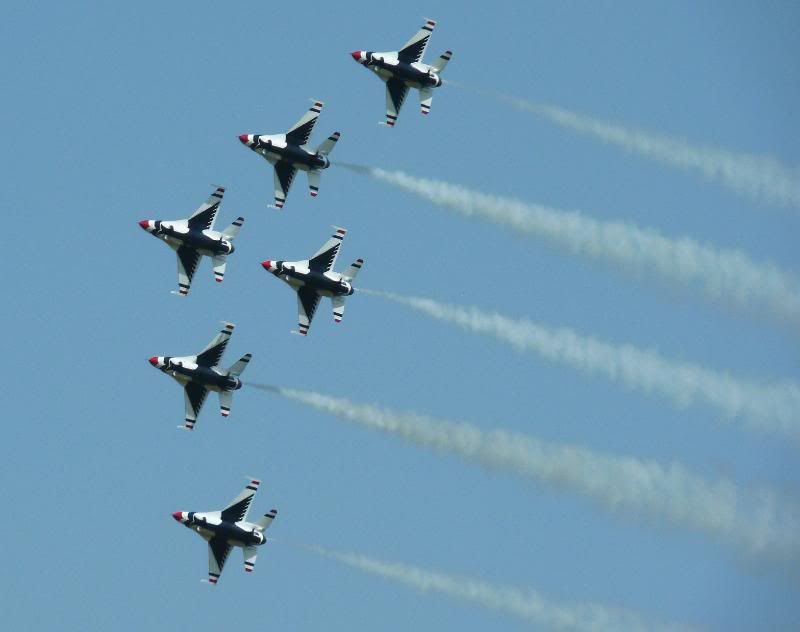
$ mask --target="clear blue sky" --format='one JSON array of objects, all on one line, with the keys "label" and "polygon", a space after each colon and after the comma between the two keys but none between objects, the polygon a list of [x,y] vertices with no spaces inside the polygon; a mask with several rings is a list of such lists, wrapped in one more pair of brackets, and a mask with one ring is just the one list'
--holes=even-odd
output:
[{"label": "clear blue sky", "polygon": [[[173,522],[171,511],[217,509],[239,491],[247,474],[264,480],[253,510],[280,509],[270,535],[537,589],[557,600],[613,603],[668,621],[695,623],[715,629],[786,629],[800,620],[797,584],[784,574],[750,564],[708,537],[625,514],[609,514],[590,502],[418,449],[251,389],[237,392],[229,421],[218,416],[216,396],[209,399],[193,435],[177,431],[184,407],[179,387],[149,366],[147,357],[195,353],[207,343],[223,318],[237,323],[226,361],[249,351],[255,355],[245,377],[509,429],[624,455],[680,462],[710,477],[725,475],[744,485],[766,484],[797,497],[800,479],[796,446],[733,428],[702,407],[677,412],[666,401],[507,350],[366,295],[351,298],[343,325],[334,325],[327,302],[321,306],[308,340],[295,336],[295,297],[258,265],[264,259],[300,259],[314,252],[336,223],[349,229],[341,262],[364,256],[361,285],[475,305],[643,347],[754,379],[799,378],[798,337],[681,292],[578,259],[486,224],[468,221],[335,166],[323,175],[320,198],[310,199],[301,173],[282,213],[265,207],[272,198],[271,168],[238,143],[239,133],[281,133],[300,116],[313,96],[326,102],[314,139],[342,131],[333,159],[397,168],[604,218],[618,218],[750,253],[797,271],[799,212],[759,206],[699,177],[649,162],[453,86],[437,91],[430,117],[421,117],[412,93],[394,130],[377,126],[384,113],[383,86],[349,57],[350,50],[396,50],[429,15],[439,21],[427,55],[452,49],[449,78],[641,127],[800,164],[797,118],[800,11],[795,3],[563,3],[495,2],[469,10],[461,3],[329,3],[294,9],[285,3],[201,3],[18,3],[4,7],[0,30],[3,61],[2,164],[5,197],[4,423],[0,504],[4,509],[0,611],[7,629],[256,629],[524,629],[517,620],[441,597],[420,594],[276,543],[261,550],[255,574],[247,575],[235,550],[216,590],[198,582],[206,573],[206,545]],[[223,285],[215,285],[208,260],[202,262],[187,300],[169,294],[176,285],[174,255],[136,225],[141,218],[184,218],[209,194],[211,182],[228,187],[219,222],[247,217]]]}]

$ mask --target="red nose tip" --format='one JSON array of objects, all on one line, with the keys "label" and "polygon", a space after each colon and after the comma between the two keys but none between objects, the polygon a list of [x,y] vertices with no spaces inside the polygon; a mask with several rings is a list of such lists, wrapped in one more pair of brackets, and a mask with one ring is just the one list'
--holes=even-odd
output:
[{"label": "red nose tip", "polygon": [[156,356],[152,356],[154,357],[149,358],[149,362],[153,367],[157,366],[158,362],[158,360]]},{"label": "red nose tip", "polygon": [[174,512],[172,515],[173,518],[177,521],[181,521],[182,519],[182,513],[180,512]]},{"label": "red nose tip", "polygon": [[270,260],[266,260],[261,264],[263,268],[264,267],[265,270],[269,271],[271,266],[272,266],[272,261]]},{"label": "red nose tip", "polygon": [[138,222],[141,228],[147,230],[149,226],[149,221],[147,220],[142,220]]},{"label": "red nose tip", "polygon": [[361,60],[361,51],[355,51],[351,53],[351,55],[355,61],[360,62]]},{"label": "red nose tip", "polygon": [[248,140],[248,135],[244,134],[238,136],[239,140],[244,144],[247,144]]}]

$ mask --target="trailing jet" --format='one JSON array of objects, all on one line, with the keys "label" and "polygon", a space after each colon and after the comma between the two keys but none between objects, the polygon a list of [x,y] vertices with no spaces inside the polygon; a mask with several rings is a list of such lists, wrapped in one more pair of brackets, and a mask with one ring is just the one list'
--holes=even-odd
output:
[{"label": "trailing jet", "polygon": [[335,227],[335,231],[328,241],[308,260],[290,262],[266,260],[261,264],[266,270],[287,283],[297,292],[299,331],[295,332],[306,336],[321,297],[326,296],[331,297],[334,319],[337,323],[342,321],[346,297],[355,293],[352,283],[365,261],[359,258],[341,274],[333,271],[341,243],[347,231],[343,228]]},{"label": "trailing jet", "polygon": [[173,378],[184,387],[185,399],[185,424],[178,427],[192,431],[209,390],[219,392],[220,409],[221,415],[225,417],[229,416],[232,403],[233,391],[240,389],[243,385],[239,377],[251,359],[251,354],[246,354],[226,370],[219,366],[229,339],[234,329],[234,324],[224,322],[224,327],[198,355],[175,357],[154,356],[149,359],[150,364]]},{"label": "trailing jet", "polygon": [[224,187],[217,187],[205,202],[187,219],[170,221],[156,220],[143,220],[138,223],[143,229],[167,243],[177,253],[179,295],[184,296],[188,294],[194,273],[202,255],[212,257],[213,268],[216,282],[223,282],[228,255],[234,252],[233,240],[238,234],[245,218],[239,217],[221,233],[212,229],[225,191]]},{"label": "trailing jet", "polygon": [[243,491],[223,510],[208,512],[173,512],[173,518],[188,528],[198,533],[208,544],[208,582],[213,585],[217,583],[232,547],[236,546],[242,548],[243,552],[245,572],[253,572],[257,554],[256,547],[264,544],[266,540],[263,532],[269,527],[277,514],[277,510],[273,508],[256,522],[247,522],[247,515],[252,500],[260,484],[259,480],[252,479]]},{"label": "trailing jet", "polygon": [[341,136],[338,131],[333,133],[315,149],[309,149],[307,144],[324,103],[316,100],[307,113],[285,134],[265,135],[243,134],[238,137],[242,143],[274,165],[274,208],[283,208],[290,188],[298,169],[306,171],[308,175],[309,192],[312,197],[316,197],[319,191],[321,171],[331,166],[328,156]]},{"label": "trailing jet", "polygon": [[432,89],[442,85],[441,75],[452,56],[452,51],[447,51],[431,64],[421,62],[431,34],[436,24],[435,20],[427,20],[420,30],[398,51],[387,52],[355,51],[350,54],[356,61],[376,73],[386,84],[386,125],[391,127],[395,125],[401,107],[410,88],[418,88],[422,115],[427,115],[430,111],[433,95]]}]

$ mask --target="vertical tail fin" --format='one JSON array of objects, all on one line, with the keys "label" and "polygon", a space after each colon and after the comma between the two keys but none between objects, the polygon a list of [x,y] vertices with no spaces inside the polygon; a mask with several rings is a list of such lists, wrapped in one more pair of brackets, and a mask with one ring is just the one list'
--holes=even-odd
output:
[{"label": "vertical tail fin", "polygon": [[317,149],[317,153],[326,156],[330,153],[339,139],[341,134],[337,131],[320,144]]},{"label": "vertical tail fin", "polygon": [[453,54],[452,51],[446,51],[438,58],[431,64],[431,68],[437,73],[443,72],[447,64],[450,60]]},{"label": "vertical tail fin", "polygon": [[228,240],[232,240],[238,235],[240,227],[241,227],[244,221],[244,217],[238,217],[234,222],[222,231],[222,235],[226,237]]},{"label": "vertical tail fin", "polygon": [[244,371],[252,356],[252,354],[248,353],[241,358],[233,364],[230,368],[228,372],[230,376],[238,377]]},{"label": "vertical tail fin", "polygon": [[359,258],[352,264],[343,272],[343,276],[344,280],[348,281],[352,281],[357,275],[364,263],[364,259]]}]

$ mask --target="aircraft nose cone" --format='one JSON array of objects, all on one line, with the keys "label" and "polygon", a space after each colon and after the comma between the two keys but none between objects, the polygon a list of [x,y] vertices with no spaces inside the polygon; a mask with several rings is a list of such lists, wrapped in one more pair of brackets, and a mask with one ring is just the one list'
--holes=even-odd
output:
[{"label": "aircraft nose cone", "polygon": [[149,221],[147,220],[142,220],[138,222],[141,228],[147,230],[149,227]]},{"label": "aircraft nose cone", "polygon": [[180,522],[182,519],[182,513],[177,511],[173,513],[172,512],[172,516],[175,520]]},{"label": "aircraft nose cone", "polygon": [[355,61],[360,62],[361,60],[361,51],[352,51],[351,55]]},{"label": "aircraft nose cone", "polygon": [[158,363],[158,360],[156,356],[154,356],[148,359],[149,363],[153,366],[156,367]]},{"label": "aircraft nose cone", "polygon": [[238,136],[239,140],[244,144],[247,144],[248,142],[248,136],[247,134],[243,134]]},{"label": "aircraft nose cone", "polygon": [[272,261],[270,260],[266,260],[262,262],[262,266],[265,270],[269,271],[272,265]]}]

